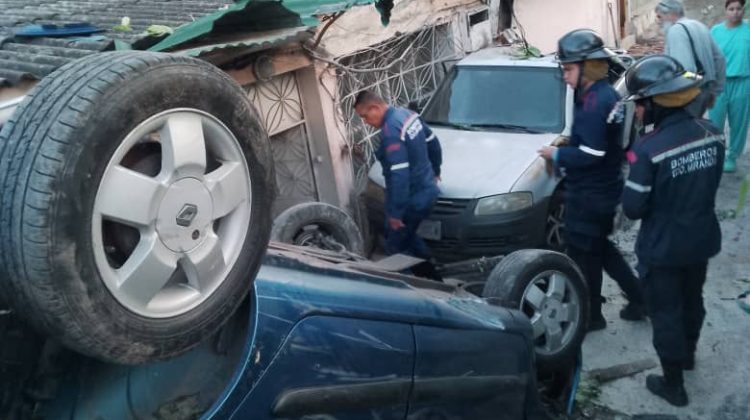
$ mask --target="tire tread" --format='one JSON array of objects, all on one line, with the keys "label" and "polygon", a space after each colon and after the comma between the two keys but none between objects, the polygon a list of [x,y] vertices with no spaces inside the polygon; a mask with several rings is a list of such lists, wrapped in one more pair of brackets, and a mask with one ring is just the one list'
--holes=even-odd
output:
[{"label": "tire tread", "polygon": [[[106,52],[85,57],[63,66],[39,82],[0,131],[0,192],[3,198],[0,203],[0,289],[16,312],[20,313],[34,326],[82,352],[94,355],[113,354],[113,359],[128,361],[127,349],[117,350],[99,336],[83,329],[71,307],[86,305],[81,295],[63,295],[55,285],[54,260],[73,256],[54,253],[50,215],[58,192],[55,187],[56,180],[66,169],[70,159],[86,142],[64,135],[83,128],[86,115],[95,111],[96,102],[111,89],[122,85],[131,75],[159,66],[201,66],[201,70],[232,81],[227,75],[209,64],[193,59],[165,54],[138,52]],[[168,344],[164,348],[154,350],[154,356],[167,355]],[[46,197],[47,208],[40,202],[40,196]]]}]

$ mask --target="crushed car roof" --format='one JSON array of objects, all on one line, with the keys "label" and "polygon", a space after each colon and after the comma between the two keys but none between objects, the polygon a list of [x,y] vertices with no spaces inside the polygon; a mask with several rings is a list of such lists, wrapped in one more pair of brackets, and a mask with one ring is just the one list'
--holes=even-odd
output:
[{"label": "crushed car roof", "polygon": [[553,55],[549,55],[537,58],[527,58],[519,56],[514,47],[495,47],[481,50],[469,55],[457,63],[460,66],[511,66],[534,67],[559,67],[558,63]]}]

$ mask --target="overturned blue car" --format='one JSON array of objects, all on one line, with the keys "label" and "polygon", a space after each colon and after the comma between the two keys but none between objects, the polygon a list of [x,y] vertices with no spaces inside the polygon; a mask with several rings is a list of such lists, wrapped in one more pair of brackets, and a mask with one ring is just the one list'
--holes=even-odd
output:
[{"label": "overturned blue car", "polygon": [[241,87],[215,66],[186,56],[132,51],[98,53],[66,64],[42,79],[24,99],[11,105],[0,135],[0,419],[46,419],[526,419],[545,418],[541,394],[564,395],[586,330],[587,291],[578,268],[563,254],[537,250],[518,251],[504,257],[443,267],[445,284],[413,277],[408,271],[421,261],[398,255],[375,263],[350,254],[269,244],[275,178],[270,142],[257,112]]},{"label": "overturned blue car", "polygon": [[[16,393],[7,381],[4,418],[97,419],[186,419],[190,418],[245,419],[521,419],[547,418],[541,400],[536,361],[554,349],[561,372],[566,372],[560,349],[574,354],[581,342],[574,327],[583,323],[574,307],[582,298],[564,287],[576,270],[563,255],[545,251],[522,251],[503,260],[492,274],[515,272],[517,282],[530,275],[524,289],[533,290],[519,308],[531,306],[534,299],[541,299],[547,312],[533,316],[502,306],[504,299],[481,298],[462,288],[401,274],[404,262],[388,267],[388,262],[374,263],[320,250],[272,244],[250,294],[232,319],[217,333],[189,352],[167,361],[131,366],[108,363],[77,354],[47,340],[26,339],[25,347],[32,350],[11,360],[28,367],[15,371]],[[504,287],[492,275],[484,290]],[[532,323],[541,322],[548,327],[536,338]],[[6,364],[10,342],[4,341]],[[565,295],[556,300],[557,287]],[[5,323],[6,340],[12,330]],[[533,297],[538,290],[545,297]]]}]

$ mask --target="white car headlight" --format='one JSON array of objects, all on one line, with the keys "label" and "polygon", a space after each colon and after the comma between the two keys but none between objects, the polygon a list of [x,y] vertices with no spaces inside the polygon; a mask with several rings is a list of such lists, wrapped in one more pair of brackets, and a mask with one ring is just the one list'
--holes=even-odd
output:
[{"label": "white car headlight", "polygon": [[530,207],[534,204],[531,192],[515,192],[487,197],[479,200],[474,213],[478,216],[501,214],[522,210]]}]

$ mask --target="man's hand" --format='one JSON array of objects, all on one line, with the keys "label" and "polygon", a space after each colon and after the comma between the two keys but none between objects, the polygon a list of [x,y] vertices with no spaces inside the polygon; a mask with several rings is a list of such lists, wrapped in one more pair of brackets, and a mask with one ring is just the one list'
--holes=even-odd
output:
[{"label": "man's hand", "polygon": [[552,146],[546,146],[541,149],[538,152],[541,157],[545,159],[546,168],[547,174],[554,177],[554,168],[553,157],[558,147]]},{"label": "man's hand", "polygon": [[401,219],[393,218],[389,218],[388,222],[391,229],[395,231],[399,230],[405,227],[404,223]]},{"label": "man's hand", "polygon": [[551,143],[551,146],[559,147],[566,146],[569,144],[569,138],[564,136],[560,136]]},{"label": "man's hand", "polygon": [[539,155],[548,161],[552,161],[553,160],[553,156],[555,153],[557,149],[557,147],[551,146],[544,146],[543,148],[538,151]]},{"label": "man's hand", "polygon": [[714,93],[710,94],[709,95],[706,101],[706,109],[711,109],[715,106],[717,97],[716,94],[712,94]]}]

